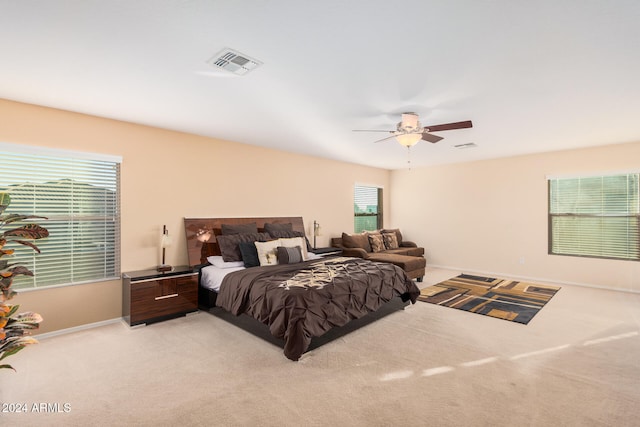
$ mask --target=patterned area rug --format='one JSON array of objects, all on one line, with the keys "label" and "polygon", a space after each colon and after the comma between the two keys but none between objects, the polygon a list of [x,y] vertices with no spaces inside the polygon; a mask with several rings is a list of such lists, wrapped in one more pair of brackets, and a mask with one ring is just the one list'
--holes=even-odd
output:
[{"label": "patterned area rug", "polygon": [[552,286],[535,284],[509,280],[461,274],[461,275],[421,290],[419,300],[426,302],[498,318],[524,324],[528,323],[555,294],[561,288]]}]

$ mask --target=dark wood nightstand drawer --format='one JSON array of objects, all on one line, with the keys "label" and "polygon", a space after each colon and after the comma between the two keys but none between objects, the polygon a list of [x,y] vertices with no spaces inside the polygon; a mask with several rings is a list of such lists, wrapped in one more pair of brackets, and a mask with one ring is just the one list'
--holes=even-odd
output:
[{"label": "dark wood nightstand drawer", "polygon": [[123,317],[132,325],[140,324],[197,311],[198,295],[198,277],[196,273],[189,272],[180,276],[162,275],[140,278],[130,277],[124,274],[123,301]]},{"label": "dark wood nightstand drawer", "polygon": [[195,311],[197,308],[197,277],[182,277],[178,278],[146,281],[146,282],[131,283],[131,324],[135,324],[150,319],[184,312]]}]

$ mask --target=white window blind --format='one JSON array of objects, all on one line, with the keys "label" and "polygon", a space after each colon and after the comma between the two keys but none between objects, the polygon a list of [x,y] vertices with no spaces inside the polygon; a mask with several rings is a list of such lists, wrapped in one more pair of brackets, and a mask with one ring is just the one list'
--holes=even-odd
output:
[{"label": "white window blind", "polygon": [[549,179],[549,253],[554,254],[634,260],[640,260],[640,205],[639,180],[640,174],[636,173],[614,175]]},{"label": "white window blind", "polygon": [[21,263],[34,273],[34,277],[18,276],[14,282],[14,289],[39,288],[49,286],[73,284],[118,278],[120,274],[120,198],[119,193],[120,161],[99,155],[93,157],[84,153],[76,157],[65,151],[48,150],[32,154],[23,148],[14,151],[5,149],[6,144],[0,148],[0,191],[10,193],[11,203],[5,214],[16,213],[43,216],[48,220],[26,220],[25,222],[36,223],[48,229],[50,237],[34,241],[41,251],[40,255],[28,247],[20,245],[12,246],[16,251],[11,262]]},{"label": "white window blind", "polygon": [[356,185],[354,191],[354,231],[357,233],[367,230],[374,230],[382,228],[382,188],[369,186]]}]

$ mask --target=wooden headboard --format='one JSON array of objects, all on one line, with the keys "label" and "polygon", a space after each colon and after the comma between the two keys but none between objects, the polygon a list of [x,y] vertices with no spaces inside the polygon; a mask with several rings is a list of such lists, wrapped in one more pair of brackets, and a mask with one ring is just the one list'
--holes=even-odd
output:
[{"label": "wooden headboard", "polygon": [[263,231],[264,224],[269,223],[286,224],[291,223],[293,230],[305,233],[305,231],[302,217],[253,217],[249,218],[184,218],[189,263],[191,267],[207,263],[206,258],[213,255],[220,255],[220,249],[215,237],[221,234],[222,224],[236,225],[256,223],[259,231]]}]

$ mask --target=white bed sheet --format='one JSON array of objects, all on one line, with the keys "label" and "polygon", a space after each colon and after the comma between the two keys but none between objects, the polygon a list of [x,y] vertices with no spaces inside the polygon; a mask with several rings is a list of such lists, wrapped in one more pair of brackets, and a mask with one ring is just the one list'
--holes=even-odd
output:
[{"label": "white bed sheet", "polygon": [[[201,269],[201,286],[213,290],[217,292],[219,289],[224,277],[229,273],[245,269],[247,267],[240,267],[220,268],[213,265],[209,265]],[[318,259],[322,258],[323,256],[310,253],[309,252],[307,260]]]},{"label": "white bed sheet", "polygon": [[212,265],[201,268],[201,286],[213,290],[217,292],[219,289],[223,279],[228,273],[245,269],[244,267],[219,268]]}]

